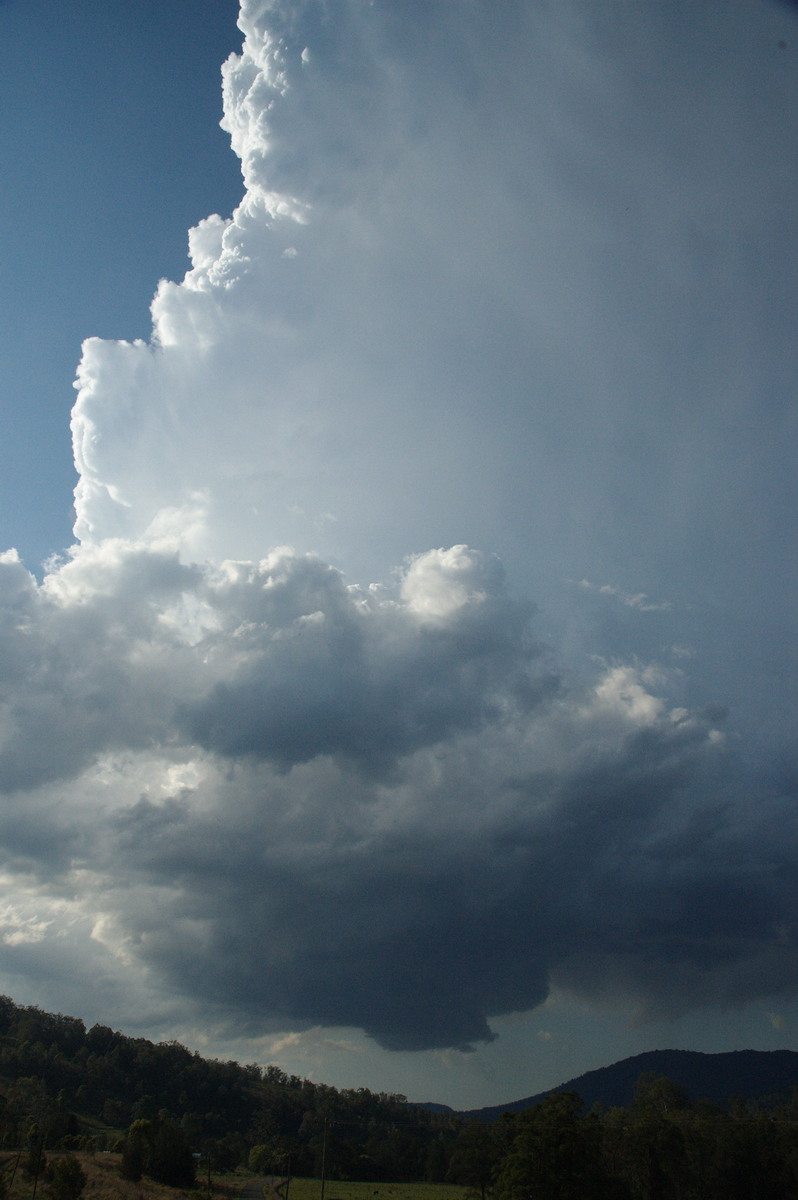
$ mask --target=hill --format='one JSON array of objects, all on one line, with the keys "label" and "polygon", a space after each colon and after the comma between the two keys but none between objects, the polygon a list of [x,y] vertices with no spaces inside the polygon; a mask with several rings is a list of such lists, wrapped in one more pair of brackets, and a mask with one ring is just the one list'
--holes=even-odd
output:
[{"label": "hill", "polygon": [[[369,1182],[446,1181],[474,1186],[474,1163],[489,1160],[493,1172],[514,1137],[524,1138],[529,1121],[523,1116],[514,1128],[496,1118],[531,1109],[566,1089],[577,1093],[588,1109],[597,1101],[609,1108],[630,1109],[632,1125],[640,1108],[631,1104],[638,1076],[648,1073],[671,1081],[686,1091],[681,1120],[701,1126],[702,1109],[688,1102],[707,1098],[723,1106],[731,1095],[742,1100],[720,1123],[736,1137],[743,1136],[747,1120],[763,1113],[762,1128],[779,1121],[793,1135],[798,1104],[798,1054],[789,1051],[710,1054],[673,1050],[644,1053],[573,1079],[552,1090],[499,1106],[457,1114],[441,1105],[416,1105],[399,1095],[333,1087],[288,1075],[277,1067],[208,1060],[174,1042],[156,1044],[96,1025],[87,1030],[81,1020],[15,1004],[0,996],[0,1144],[8,1149],[30,1146],[34,1127],[41,1151],[118,1152],[134,1144],[124,1137],[131,1125],[155,1144],[197,1156],[214,1172],[249,1167],[261,1173],[319,1176],[323,1163],[329,1179]],[[611,1112],[604,1124],[608,1145],[623,1126]],[[477,1123],[498,1121],[485,1140]]]},{"label": "hill", "polygon": [[116,1149],[130,1124],[141,1119],[167,1121],[179,1127],[194,1152],[203,1154],[219,1171],[247,1164],[257,1149],[259,1170],[279,1172],[289,1159],[295,1174],[318,1174],[323,1156],[331,1178],[413,1180],[427,1176],[430,1144],[444,1138],[435,1171],[442,1177],[446,1169],[448,1144],[455,1135],[452,1119],[437,1117],[408,1102],[404,1096],[359,1089],[337,1089],[284,1073],[277,1067],[205,1059],[176,1042],[156,1044],[96,1025],[87,1030],[80,1019],[17,1005],[7,997],[0,997],[0,1144],[11,1147],[23,1145],[33,1124],[43,1132],[47,1147],[83,1151]]},{"label": "hill", "polygon": [[461,1116],[481,1122],[489,1122],[499,1119],[503,1113],[517,1113],[540,1103],[554,1091],[575,1091],[589,1109],[595,1102],[608,1107],[627,1107],[632,1101],[635,1083],[642,1073],[655,1072],[681,1085],[693,1102],[704,1098],[724,1107],[732,1096],[747,1101],[787,1100],[793,1087],[798,1087],[798,1053],[789,1050],[771,1051],[744,1050],[714,1054],[680,1050],[657,1050],[639,1054],[578,1076],[552,1089],[510,1103],[462,1112]]}]

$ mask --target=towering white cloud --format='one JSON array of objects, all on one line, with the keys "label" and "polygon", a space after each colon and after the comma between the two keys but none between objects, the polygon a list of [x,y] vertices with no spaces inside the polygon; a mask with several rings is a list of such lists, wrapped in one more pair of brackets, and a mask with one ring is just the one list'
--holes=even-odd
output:
[{"label": "towering white cloud", "polygon": [[[789,416],[760,348],[795,365],[781,303],[795,241],[771,242],[762,222],[795,221],[785,165],[791,133],[765,119],[795,87],[780,71],[777,10],[720,15],[586,4],[511,5],[344,0],[338,4],[243,2],[243,51],[224,66],[225,124],[242,162],[246,194],[230,220],[211,215],[189,234],[192,267],[182,282],[158,285],[150,343],[85,342],[73,419],[78,545],[38,584],[11,551],[0,559],[2,841],[10,900],[0,919],[0,964],[8,977],[47,978],[68,946],[123,1013],[125,988],[152,1015],[182,1004],[255,1030],[356,1025],[392,1049],[462,1046],[491,1037],[490,1018],[541,1004],[552,980],[594,1001],[623,992],[652,1014],[795,991],[795,864],[789,840],[771,836],[774,818],[791,828],[791,754],[784,741],[788,616],[779,574],[786,573]],[[557,621],[521,597],[535,580],[548,601],[561,599],[562,650],[544,642]],[[719,700],[731,702],[732,763]],[[762,765],[777,744],[781,775]],[[564,579],[612,580],[576,589]]]}]

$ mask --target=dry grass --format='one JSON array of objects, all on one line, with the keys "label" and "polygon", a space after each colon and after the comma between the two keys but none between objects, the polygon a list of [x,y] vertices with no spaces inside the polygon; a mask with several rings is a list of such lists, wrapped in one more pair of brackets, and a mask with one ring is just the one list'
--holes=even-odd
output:
[{"label": "dry grass", "polygon": [[[145,1178],[136,1183],[122,1179],[119,1173],[120,1155],[111,1153],[76,1153],[77,1157],[86,1173],[88,1182],[82,1200],[207,1200],[209,1193],[204,1179],[198,1180],[196,1190],[184,1190],[167,1187]],[[210,1200],[238,1200],[247,1180],[231,1175],[211,1178]],[[27,1179],[20,1168],[16,1172],[13,1185],[10,1189],[8,1200],[33,1200],[33,1182]],[[15,1156],[5,1156],[5,1176],[9,1181]],[[40,1177],[35,1200],[47,1200],[43,1186],[44,1182]],[[54,1152],[50,1157],[58,1157]]]},{"label": "dry grass", "polygon": [[[99,1152],[95,1154],[76,1153],[88,1179],[82,1200],[239,1200],[248,1184],[250,1197],[262,1190],[251,1176],[228,1175],[211,1177],[210,1194],[205,1178],[199,1178],[195,1190],[174,1189],[145,1178],[136,1183],[122,1179],[119,1173],[120,1154]],[[464,1188],[455,1185],[347,1182],[327,1180],[325,1187],[325,1200],[466,1200],[470,1193]],[[285,1200],[321,1200],[321,1183],[318,1179],[292,1178]],[[8,1192],[8,1200],[34,1200],[33,1185],[20,1168],[16,1172],[13,1185]],[[6,1180],[10,1180],[15,1155],[3,1155],[0,1161]],[[39,1179],[35,1200],[47,1200],[43,1179]]]}]

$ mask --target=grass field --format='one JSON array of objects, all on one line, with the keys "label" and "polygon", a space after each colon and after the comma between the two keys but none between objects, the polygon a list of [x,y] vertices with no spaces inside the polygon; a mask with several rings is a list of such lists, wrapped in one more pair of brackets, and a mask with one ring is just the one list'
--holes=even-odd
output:
[{"label": "grass field", "polygon": [[[466,1200],[467,1189],[457,1185],[420,1183],[377,1183],[328,1181],[325,1186],[325,1200]],[[294,1178],[290,1183],[286,1200],[321,1200],[321,1182],[317,1179]]]}]

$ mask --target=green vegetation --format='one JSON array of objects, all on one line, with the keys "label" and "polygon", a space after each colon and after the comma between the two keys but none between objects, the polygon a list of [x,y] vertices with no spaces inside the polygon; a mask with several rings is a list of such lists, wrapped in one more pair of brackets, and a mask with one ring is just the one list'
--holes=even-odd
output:
[{"label": "green vegetation", "polygon": [[83,1193],[87,1182],[87,1175],[80,1163],[73,1154],[66,1154],[53,1159],[47,1168],[45,1190],[48,1200],[79,1200]]},{"label": "green vegetation", "polygon": [[[409,1103],[403,1096],[314,1084],[270,1067],[208,1061],[175,1043],[158,1045],[31,1008],[0,998],[0,1200],[163,1200],[179,1187],[187,1197],[238,1200],[245,1180],[253,1175],[291,1179],[283,1200],[322,1200],[320,1176],[325,1172],[324,1200],[798,1200],[798,1095],[718,1105],[692,1101],[679,1085],[656,1073],[640,1075],[633,1100],[625,1107],[586,1109],[574,1092],[558,1091],[523,1111],[483,1125]],[[211,1173],[240,1171],[224,1192]]]},{"label": "green vegetation", "polygon": [[793,1102],[772,1112],[724,1111],[708,1102],[691,1103],[681,1087],[662,1076],[641,1075],[633,1102],[627,1109],[594,1110],[585,1115],[580,1098],[571,1092],[555,1093],[505,1124],[505,1144],[497,1150],[494,1173],[496,1200],[763,1200],[794,1200],[798,1195],[798,1103]]},{"label": "green vegetation", "polygon": [[246,1167],[252,1154],[254,1168],[263,1173],[320,1176],[323,1157],[328,1179],[444,1181],[458,1122],[450,1116],[440,1118],[400,1096],[361,1089],[337,1089],[287,1075],[277,1068],[207,1060],[176,1043],[154,1044],[146,1040],[130,1038],[98,1024],[87,1031],[82,1021],[15,1004],[0,996],[0,1146],[25,1146],[28,1159],[55,1148],[67,1150],[119,1150],[125,1175],[132,1183],[144,1177],[183,1187],[193,1184],[193,1158],[190,1172],[186,1155],[197,1154],[216,1171]]},{"label": "green vegetation", "polygon": [[137,1183],[144,1174],[158,1182],[174,1187],[191,1187],[195,1181],[195,1169],[193,1155],[184,1129],[161,1113],[156,1119],[137,1119],[129,1128],[122,1142],[120,1172],[124,1178]]}]

